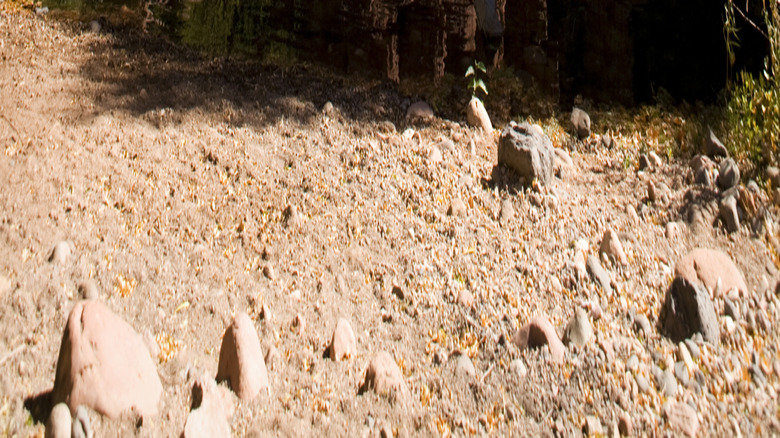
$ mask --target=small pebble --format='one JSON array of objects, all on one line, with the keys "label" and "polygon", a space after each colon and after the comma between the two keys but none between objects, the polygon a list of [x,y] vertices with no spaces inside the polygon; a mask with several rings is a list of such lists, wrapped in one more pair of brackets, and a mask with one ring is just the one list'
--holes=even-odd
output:
[{"label": "small pebble", "polygon": [[71,248],[69,243],[65,241],[59,241],[55,246],[52,251],[48,260],[49,262],[57,264],[63,264],[67,262],[71,255]]},{"label": "small pebble", "polygon": [[70,410],[65,403],[58,403],[52,410],[46,424],[45,435],[46,438],[71,438],[71,425],[72,423]]}]

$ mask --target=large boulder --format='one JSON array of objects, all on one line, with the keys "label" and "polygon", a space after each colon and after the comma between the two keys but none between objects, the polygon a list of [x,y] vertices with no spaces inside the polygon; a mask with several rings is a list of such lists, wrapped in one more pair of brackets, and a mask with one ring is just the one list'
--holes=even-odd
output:
[{"label": "large boulder", "polygon": [[158,404],[162,391],[162,386],[154,364],[142,337],[131,326],[114,314],[102,303],[95,301],[81,301],[75,305],[69,316],[60,348],[52,397],[53,404],[65,402],[74,413],[79,405],[83,405],[111,418],[117,418],[124,412],[134,410],[143,417],[157,415]]},{"label": "large boulder", "polygon": [[666,294],[665,300],[659,316],[659,327],[664,334],[675,342],[680,342],[691,337],[696,333],[700,333],[705,340],[714,344],[719,343],[720,336],[717,316],[708,292],[701,283],[691,282],[685,278],[677,276]]},{"label": "large boulder", "polygon": [[227,381],[232,389],[241,400],[250,400],[256,397],[261,390],[269,390],[268,374],[257,332],[251,319],[246,313],[240,312],[235,317],[231,325],[226,331],[223,337],[216,379],[218,382]]},{"label": "large boulder", "polygon": [[550,140],[544,133],[527,123],[518,124],[511,121],[502,131],[498,147],[498,164],[513,170],[529,184],[535,179],[542,184],[547,184],[553,176],[554,149]]},{"label": "large boulder", "polygon": [[727,254],[717,250],[697,248],[678,261],[674,268],[676,276],[685,278],[692,283],[700,283],[710,290],[715,290],[719,278],[721,282],[721,292],[726,293],[735,288],[742,294],[746,294],[748,290],[743,275]]}]

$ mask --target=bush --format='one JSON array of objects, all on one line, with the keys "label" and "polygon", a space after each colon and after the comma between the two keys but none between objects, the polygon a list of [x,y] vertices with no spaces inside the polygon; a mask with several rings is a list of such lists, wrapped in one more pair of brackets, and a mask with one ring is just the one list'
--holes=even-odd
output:
[{"label": "bush", "polygon": [[[755,165],[763,167],[768,164],[778,162],[778,147],[780,140],[780,75],[780,15],[777,2],[768,2],[768,8],[765,12],[766,36],[769,40],[770,52],[765,61],[764,69],[761,75],[755,76],[747,72],[740,72],[736,84],[732,84],[726,111],[727,143],[732,154],[740,160],[748,160]],[[733,7],[730,0],[726,4],[726,24],[724,28],[727,45],[736,44],[736,29],[733,25],[733,9],[731,15],[729,9]],[[733,64],[733,47],[729,46],[729,63]]]}]

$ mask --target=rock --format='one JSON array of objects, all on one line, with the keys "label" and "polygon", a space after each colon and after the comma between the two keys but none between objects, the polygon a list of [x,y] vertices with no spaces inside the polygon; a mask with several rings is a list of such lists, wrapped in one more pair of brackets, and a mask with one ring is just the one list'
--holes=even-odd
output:
[{"label": "rock", "polygon": [[470,126],[482,128],[484,132],[488,133],[493,131],[492,123],[481,100],[475,97],[473,97],[468,104],[466,112],[467,118],[467,122]]},{"label": "rock", "polygon": [[447,212],[448,215],[458,217],[462,217],[466,215],[467,209],[466,205],[462,200],[458,198],[454,198],[451,202]]},{"label": "rock", "polygon": [[606,254],[611,259],[624,266],[628,264],[627,258],[624,252],[622,245],[618,236],[612,229],[609,229],[604,233],[600,247],[599,254]]},{"label": "rock", "polygon": [[648,158],[651,165],[656,168],[660,167],[663,165],[663,161],[654,151],[650,151],[648,154]]},{"label": "rock", "polygon": [[593,280],[608,294],[612,294],[611,280],[608,272],[602,267],[601,263],[597,257],[593,255],[589,255],[586,262],[587,270]]},{"label": "rock", "polygon": [[579,139],[582,140],[590,136],[591,132],[591,121],[589,116],[586,112],[579,108],[574,107],[571,114],[571,122],[575,132]]},{"label": "rock", "polygon": [[336,328],[333,334],[330,349],[330,356],[331,360],[338,361],[351,358],[356,353],[356,339],[354,333],[348,320],[340,318],[337,323]]},{"label": "rock", "polygon": [[70,410],[65,403],[58,403],[52,410],[46,423],[45,436],[47,438],[71,438],[71,423],[72,423]]},{"label": "rock", "polygon": [[96,284],[94,280],[89,279],[79,284],[78,289],[79,294],[83,300],[95,300],[99,299],[99,293]]},{"label": "rock", "polygon": [[665,235],[668,240],[672,240],[678,236],[679,232],[679,226],[677,222],[669,222],[666,224],[665,231]]},{"label": "rock", "polygon": [[709,131],[708,136],[705,137],[704,142],[704,151],[707,156],[712,157],[720,156],[724,157],[728,157],[728,152],[726,148],[723,144],[715,135],[711,128]]},{"label": "rock", "polygon": [[122,413],[133,409],[143,417],[153,416],[157,414],[162,387],[157,371],[141,336],[130,326],[98,301],[81,301],[75,305],[70,314],[60,348],[52,397],[53,403],[67,402],[73,411],[81,404],[111,418],[118,418]]},{"label": "rock", "polygon": [[702,284],[689,282],[686,278],[677,276],[666,294],[665,300],[659,316],[659,328],[670,338],[676,342],[682,341],[696,333],[701,333],[705,340],[714,344],[719,344],[720,335],[717,315],[709,294]]},{"label": "rock", "polygon": [[651,181],[650,180],[647,184],[647,193],[648,199],[650,202],[654,202],[659,201],[660,197],[656,188],[655,184]]},{"label": "rock", "polygon": [[364,382],[360,389],[360,394],[365,392],[371,390],[380,395],[385,396],[391,399],[405,398],[408,394],[408,390],[401,371],[391,354],[385,351],[381,351],[373,359],[368,366]]},{"label": "rock", "polygon": [[515,359],[510,362],[509,367],[510,372],[516,377],[523,379],[525,378],[528,372],[527,367],[524,363],[522,359]]},{"label": "rock", "polygon": [[572,160],[568,152],[562,149],[558,148],[554,148],[554,159],[553,161],[554,173],[558,178],[563,179],[572,173],[574,165]]},{"label": "rock", "polygon": [[639,165],[639,170],[641,171],[649,169],[651,166],[650,161],[647,155],[645,154],[641,154],[638,161]]},{"label": "rock", "polygon": [[583,426],[583,433],[587,436],[602,436],[604,432],[601,422],[597,417],[590,415],[585,417],[585,422]]},{"label": "rock", "polygon": [[683,386],[687,386],[688,382],[690,378],[689,373],[687,367],[685,363],[681,361],[674,363],[674,374],[677,379]]},{"label": "rock", "polygon": [[273,370],[278,362],[281,360],[281,354],[277,348],[274,345],[270,345],[266,353],[265,357],[265,361],[267,368]]},{"label": "rock", "polygon": [[301,214],[300,214],[296,205],[288,205],[284,212],[284,225],[289,228],[294,228],[300,225],[303,221]]},{"label": "rock", "polygon": [[674,374],[671,370],[667,369],[661,375],[661,379],[657,381],[658,386],[660,390],[665,396],[670,398],[675,396],[677,394],[678,386],[677,381]]},{"label": "rock", "polygon": [[246,313],[240,312],[235,317],[232,323],[223,336],[216,378],[217,382],[228,381],[230,387],[241,400],[253,400],[262,389],[270,392],[267,371],[257,332],[251,319]]},{"label": "rock", "polygon": [[90,32],[95,34],[99,34],[102,30],[102,26],[99,21],[95,20],[91,20],[89,24]]},{"label": "rock", "polygon": [[431,107],[426,102],[422,101],[418,101],[410,105],[407,110],[406,115],[407,119],[414,120],[427,120],[432,118],[435,116],[433,111]]},{"label": "rock", "polygon": [[332,115],[335,109],[333,104],[329,101],[327,101],[323,106],[321,109],[321,112],[323,115],[330,116]]},{"label": "rock", "polygon": [[630,223],[634,225],[638,225],[640,221],[636,209],[633,205],[627,205],[625,208],[626,214],[629,218],[630,219]]},{"label": "rock", "polygon": [[549,138],[545,135],[541,135],[527,123],[518,124],[512,122],[504,128],[501,134],[498,147],[498,164],[513,170],[528,184],[535,180],[544,185],[549,183],[553,175],[553,147]]},{"label": "rock", "polygon": [[65,241],[59,241],[52,250],[48,259],[49,262],[57,264],[65,264],[70,257],[72,252],[70,243]]},{"label": "rock", "polygon": [[768,166],[765,171],[765,175],[767,180],[771,183],[771,188],[776,188],[780,187],[780,169],[774,166]]},{"label": "rock", "polygon": [[635,377],[638,389],[643,393],[645,394],[649,394],[651,390],[650,384],[644,376],[640,374],[636,374]]},{"label": "rock", "polygon": [[624,412],[623,412],[618,415],[618,431],[621,436],[633,436],[633,423],[630,415]]},{"label": "rock", "polygon": [[686,279],[690,282],[702,283],[709,290],[715,291],[719,278],[721,282],[721,291],[727,292],[736,289],[745,297],[748,290],[743,276],[738,268],[731,260],[728,255],[718,250],[697,248],[678,261],[675,267],[675,275]]},{"label": "rock", "polygon": [[738,185],[740,180],[740,171],[736,162],[731,158],[727,158],[721,162],[717,179],[717,185],[721,190],[725,191]]},{"label": "rock", "polygon": [[565,347],[558,337],[555,329],[547,318],[543,316],[536,316],[532,321],[520,328],[511,341],[520,349],[537,348],[547,345],[553,360],[559,363],[563,362],[565,351]]},{"label": "rock", "polygon": [[649,337],[652,333],[652,326],[649,321],[646,315],[640,313],[635,315],[633,319],[634,329],[639,333],[644,333],[644,337]]},{"label": "rock", "polygon": [[450,361],[454,361],[454,375],[459,376],[466,377],[472,379],[476,378],[476,371],[474,366],[470,358],[465,354],[459,352],[450,356]]},{"label": "rock", "polygon": [[719,202],[719,215],[726,229],[730,234],[738,231],[740,226],[737,208],[737,202],[735,196],[727,196]]},{"label": "rock", "polygon": [[473,294],[469,291],[464,288],[458,292],[457,301],[460,305],[466,308],[471,308],[473,304],[474,300]]},{"label": "rock", "polygon": [[193,383],[191,410],[187,417],[183,433],[181,434],[182,438],[231,437],[228,420],[232,415],[232,401],[222,392],[214,380],[203,374]]},{"label": "rock", "polygon": [[696,155],[689,163],[694,175],[694,182],[697,184],[703,185],[708,187],[712,185],[713,181],[713,171],[716,164],[705,155]]},{"label": "rock", "polygon": [[573,317],[567,325],[563,339],[563,343],[567,345],[572,343],[581,347],[588,343],[593,334],[593,330],[587,315],[585,311],[581,308],[577,308]]},{"label": "rock", "polygon": [[626,362],[625,367],[626,365],[626,369],[631,370],[629,371],[635,372],[638,370],[639,364],[639,360],[636,354],[632,354]]},{"label": "rock", "polygon": [[87,410],[82,405],[77,408],[76,414],[72,422],[72,431],[71,438],[92,438],[94,434],[91,425],[90,419]]},{"label": "rock", "polygon": [[500,209],[500,224],[505,225],[514,218],[515,214],[514,208],[512,202],[507,199],[502,201]]},{"label": "rock", "polygon": [[698,417],[695,410],[686,403],[672,401],[664,406],[664,414],[672,429],[680,431],[688,437],[694,437],[698,434],[699,424]]},{"label": "rock", "polygon": [[441,163],[443,160],[442,152],[439,148],[434,146],[435,147],[432,147],[428,155],[427,160],[428,164],[435,165]]}]

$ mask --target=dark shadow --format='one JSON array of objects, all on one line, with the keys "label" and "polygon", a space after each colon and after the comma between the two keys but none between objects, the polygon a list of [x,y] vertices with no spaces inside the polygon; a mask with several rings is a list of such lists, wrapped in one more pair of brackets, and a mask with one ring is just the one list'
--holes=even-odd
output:
[{"label": "dark shadow", "polygon": [[81,74],[95,85],[92,98],[96,107],[91,116],[120,109],[156,124],[179,122],[182,111],[199,110],[219,121],[235,126],[252,126],[258,128],[269,125],[282,118],[306,122],[319,115],[322,106],[330,101],[345,118],[355,121],[368,122],[389,120],[397,123],[403,119],[403,98],[391,82],[379,80],[366,80],[356,76],[345,76],[323,66],[302,63],[285,67],[263,63],[254,59],[218,57],[212,58],[161,37],[150,37],[132,29],[118,28],[108,36],[96,39],[90,46],[91,55],[81,67]]},{"label": "dark shadow", "polygon": [[52,390],[48,390],[25,399],[24,404],[25,408],[29,411],[31,416],[36,424],[45,424],[52,410]]},{"label": "dark shadow", "polygon": [[511,195],[516,195],[528,189],[528,185],[524,178],[520,177],[514,172],[501,165],[495,165],[492,169],[490,179],[482,178],[481,183],[483,189],[488,190],[497,189],[508,193]]}]

